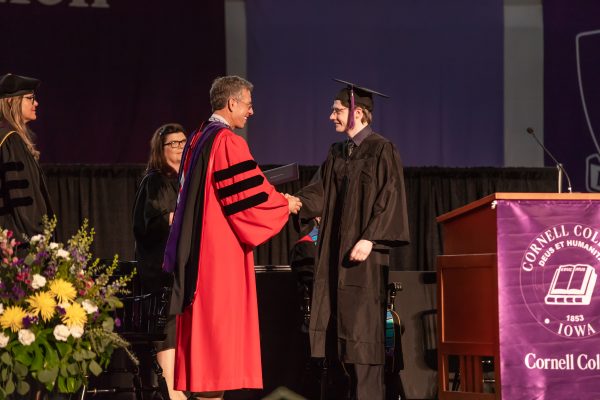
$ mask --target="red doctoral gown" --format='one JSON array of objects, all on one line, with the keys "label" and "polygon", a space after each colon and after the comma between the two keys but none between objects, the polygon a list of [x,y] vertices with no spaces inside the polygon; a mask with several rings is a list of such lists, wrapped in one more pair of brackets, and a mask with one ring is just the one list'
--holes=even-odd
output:
[{"label": "red doctoral gown", "polygon": [[253,248],[277,234],[288,220],[288,202],[266,179],[254,161],[245,140],[228,129],[221,129],[215,136],[206,165],[206,175],[203,185],[204,201],[201,236],[191,240],[199,240],[198,270],[195,291],[191,302],[178,317],[175,374],[175,389],[196,392],[229,390],[241,388],[262,388],[262,381],[258,315],[253,254]]}]

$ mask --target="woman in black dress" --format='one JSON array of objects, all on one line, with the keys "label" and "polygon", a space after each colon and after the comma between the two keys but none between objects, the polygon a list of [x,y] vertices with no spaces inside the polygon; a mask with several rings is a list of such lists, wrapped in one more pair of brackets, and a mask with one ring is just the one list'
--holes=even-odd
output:
[{"label": "woman in black dress", "polygon": [[[146,173],[137,191],[133,213],[133,226],[136,245],[136,258],[143,291],[147,293],[157,291],[163,287],[172,285],[172,275],[162,271],[163,256],[177,200],[178,186],[177,178],[182,154],[186,141],[185,129],[179,124],[171,123],[162,126],[156,130],[151,140],[150,158],[147,166]],[[173,390],[173,376],[175,356],[175,316],[170,316],[165,329],[167,336],[166,340],[157,346],[158,359],[169,388],[170,398],[174,400],[185,399],[185,395],[181,392]]]}]

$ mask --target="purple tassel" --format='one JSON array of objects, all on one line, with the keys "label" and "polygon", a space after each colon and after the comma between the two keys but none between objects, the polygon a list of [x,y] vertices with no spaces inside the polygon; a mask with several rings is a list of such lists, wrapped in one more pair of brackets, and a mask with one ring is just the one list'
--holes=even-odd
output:
[{"label": "purple tassel", "polygon": [[352,87],[350,90],[350,106],[348,120],[348,130],[352,130],[354,127],[354,110],[355,110],[354,93]]}]

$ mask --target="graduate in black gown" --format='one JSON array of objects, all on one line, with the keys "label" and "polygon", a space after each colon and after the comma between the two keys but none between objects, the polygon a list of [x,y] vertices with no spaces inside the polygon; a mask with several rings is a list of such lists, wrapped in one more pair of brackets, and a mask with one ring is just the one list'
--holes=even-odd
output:
[{"label": "graduate in black gown", "polygon": [[11,230],[17,240],[22,243],[32,236],[42,233],[42,217],[46,215],[53,216],[51,204],[43,173],[38,163],[40,152],[36,149],[33,139],[33,134],[28,127],[29,122],[36,120],[38,103],[34,92],[40,84],[40,80],[8,73],[0,77],[0,228]]},{"label": "graduate in black gown", "polygon": [[321,215],[309,332],[312,356],[340,360],[349,379],[350,399],[383,400],[385,395],[384,381],[386,290],[390,248],[408,243],[409,239],[403,172],[399,154],[393,143],[373,131],[371,125],[373,106],[373,91],[344,82],[345,86],[334,99],[330,119],[334,123],[336,131],[345,135],[346,139],[331,146],[326,160],[321,168],[321,180],[307,186],[298,193],[303,205],[299,213],[300,221],[308,221]]},{"label": "graduate in black gown", "polygon": [[[136,195],[133,213],[133,225],[136,248],[135,252],[138,263],[138,270],[143,292],[150,293],[160,290],[166,286],[172,286],[172,274],[164,272],[162,268],[164,251],[177,200],[178,190],[178,174],[181,158],[186,141],[185,129],[179,124],[171,123],[162,126],[156,130],[151,140],[150,158],[146,170],[146,174],[141,182]],[[175,325],[175,316],[170,316],[164,329],[167,336],[165,341],[157,345],[157,358],[163,370],[163,374],[167,382],[171,400],[186,399],[182,392],[173,390],[173,380],[176,338]]]}]

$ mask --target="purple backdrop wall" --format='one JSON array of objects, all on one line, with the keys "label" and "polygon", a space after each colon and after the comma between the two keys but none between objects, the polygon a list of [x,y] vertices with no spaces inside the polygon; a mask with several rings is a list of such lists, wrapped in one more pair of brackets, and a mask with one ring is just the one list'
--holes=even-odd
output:
[{"label": "purple backdrop wall", "polygon": [[288,3],[284,8],[277,0],[253,0],[247,2],[248,30],[248,77],[255,84],[254,101],[256,114],[249,122],[248,133],[254,155],[260,163],[283,163],[298,161],[303,164],[319,164],[324,158],[330,143],[341,139],[328,120],[333,97],[339,88],[330,78],[335,77],[351,81],[391,95],[389,100],[377,100],[373,127],[396,143],[406,165],[474,166],[503,166],[503,4],[501,0],[414,1],[410,0],[381,0],[368,5],[363,1],[326,2],[315,0]]},{"label": "purple backdrop wall", "polygon": [[[164,122],[180,121],[188,130],[196,127],[210,112],[208,92],[212,79],[225,73],[224,16],[223,1],[171,0],[167,2],[158,0],[70,0],[58,1],[22,0],[0,0],[0,21],[3,49],[0,59],[0,74],[8,72],[37,77],[43,81],[39,91],[38,120],[30,125],[37,134],[43,162],[82,163],[146,162],[148,154],[148,141],[155,129]],[[52,6],[46,3],[59,3]]]},{"label": "purple backdrop wall", "polygon": [[[562,162],[571,176],[575,191],[600,191],[600,148],[598,141],[600,137],[600,77],[597,73],[600,69],[600,3],[587,0],[575,0],[566,2],[559,0],[544,0],[544,121],[545,131],[544,140],[547,146],[557,159]],[[553,165],[552,159],[546,158],[546,165]]]}]

